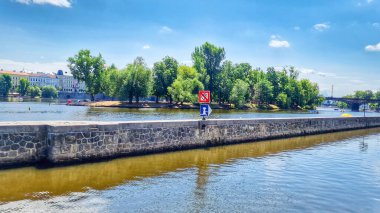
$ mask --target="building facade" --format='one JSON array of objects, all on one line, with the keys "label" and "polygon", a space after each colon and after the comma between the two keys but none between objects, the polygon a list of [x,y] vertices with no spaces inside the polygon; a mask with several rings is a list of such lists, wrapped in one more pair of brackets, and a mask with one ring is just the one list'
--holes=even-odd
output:
[{"label": "building facade", "polygon": [[59,91],[67,93],[85,93],[86,91],[85,83],[77,80],[72,76],[68,75],[64,75],[60,69],[56,74],[48,74],[39,72],[37,73],[29,73],[21,71],[22,72],[12,71],[6,71],[0,70],[0,74],[10,74],[12,81],[12,85],[11,92],[17,92],[21,79],[27,79],[30,83],[31,86],[37,86],[41,87],[48,86],[53,86]]},{"label": "building facade", "polygon": [[0,70],[0,74],[7,74],[11,76],[12,82],[11,92],[17,92],[18,88],[20,84],[20,80],[23,79],[27,79],[28,81],[29,74],[25,72],[8,71]]},{"label": "building facade", "polygon": [[59,83],[60,89],[60,91],[64,92],[75,93],[85,93],[86,91],[85,83],[77,80],[72,76],[67,75],[63,75],[63,72],[58,71],[57,76],[56,74]]},{"label": "building facade", "polygon": [[41,73],[30,73],[29,76],[29,81],[31,86],[37,86],[41,87],[46,86],[53,86],[58,89],[59,89],[59,80],[56,75]]}]

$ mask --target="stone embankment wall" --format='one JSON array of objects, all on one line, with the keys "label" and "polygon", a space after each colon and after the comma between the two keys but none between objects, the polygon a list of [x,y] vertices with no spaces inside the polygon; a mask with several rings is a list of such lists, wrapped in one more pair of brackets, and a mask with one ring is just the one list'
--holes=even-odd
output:
[{"label": "stone embankment wall", "polygon": [[170,121],[128,122],[123,123],[111,122],[92,123],[88,122],[64,122],[34,123],[20,122],[16,124],[8,123],[0,123],[0,167],[22,164],[28,164],[43,160],[47,160],[53,163],[69,163],[114,157],[158,152],[237,143],[276,138],[288,137],[354,129],[376,127],[380,127],[380,117],[353,118],[306,118],[284,119],[258,119],[244,120]]}]

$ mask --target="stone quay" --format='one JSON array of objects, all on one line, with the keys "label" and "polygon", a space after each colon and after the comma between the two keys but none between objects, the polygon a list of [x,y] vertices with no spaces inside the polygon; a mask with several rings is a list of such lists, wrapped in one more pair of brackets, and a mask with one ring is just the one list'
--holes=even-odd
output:
[{"label": "stone quay", "polygon": [[65,122],[61,121],[53,122],[0,122],[0,168],[28,165],[44,162],[55,165],[62,164],[68,164],[108,159],[118,157],[187,149],[247,142],[270,139],[300,136],[375,127],[380,127],[380,117],[339,117],[335,118],[289,118],[267,119],[227,119],[205,120],[157,121],[111,122],[77,122],[73,121]]}]

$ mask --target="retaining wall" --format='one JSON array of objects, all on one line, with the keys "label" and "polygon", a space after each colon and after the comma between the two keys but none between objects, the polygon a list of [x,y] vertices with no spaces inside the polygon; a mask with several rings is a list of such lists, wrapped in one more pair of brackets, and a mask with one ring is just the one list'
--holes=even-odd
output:
[{"label": "retaining wall", "polygon": [[98,123],[88,122],[65,122],[31,123],[26,122],[12,123],[0,123],[0,167],[4,167],[19,164],[29,164],[44,160],[57,164],[101,159],[121,156],[142,154],[174,150],[179,150],[200,147],[247,142],[259,140],[306,135],[363,128],[380,127],[380,117],[352,117],[350,118],[309,118],[230,120],[214,120],[198,121],[194,120],[182,121],[118,122],[102,122]]}]

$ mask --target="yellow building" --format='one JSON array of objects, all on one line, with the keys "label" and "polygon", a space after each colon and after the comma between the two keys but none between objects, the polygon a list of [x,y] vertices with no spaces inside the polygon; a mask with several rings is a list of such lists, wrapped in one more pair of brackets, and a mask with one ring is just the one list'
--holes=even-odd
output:
[{"label": "yellow building", "polygon": [[0,70],[0,74],[9,74],[11,76],[12,80],[12,86],[11,90],[12,92],[16,92],[20,84],[20,80],[23,79],[27,79],[28,81],[29,74],[24,72],[8,71],[6,71]]}]

